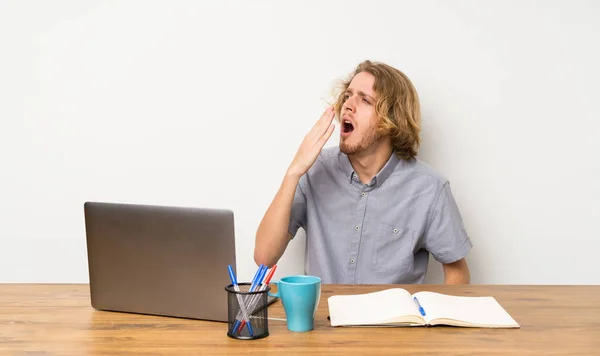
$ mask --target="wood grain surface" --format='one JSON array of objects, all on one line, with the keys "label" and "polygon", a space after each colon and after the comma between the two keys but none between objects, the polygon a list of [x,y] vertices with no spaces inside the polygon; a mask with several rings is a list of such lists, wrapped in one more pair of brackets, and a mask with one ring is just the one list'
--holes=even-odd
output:
[{"label": "wood grain surface", "polygon": [[[236,340],[226,336],[227,324],[215,322],[93,310],[90,306],[89,285],[49,284],[0,284],[0,355],[264,355],[268,354],[401,355],[600,355],[600,286],[458,285],[324,285],[313,331],[298,333],[288,331],[284,321],[269,320],[269,337],[257,340]],[[520,325],[521,329],[484,329],[437,326],[393,328],[381,327],[331,327],[328,320],[327,297],[336,294],[356,294],[376,291],[399,286],[411,292],[425,290],[455,295],[480,296],[494,296]],[[269,308],[269,318],[286,318],[280,300]]]}]

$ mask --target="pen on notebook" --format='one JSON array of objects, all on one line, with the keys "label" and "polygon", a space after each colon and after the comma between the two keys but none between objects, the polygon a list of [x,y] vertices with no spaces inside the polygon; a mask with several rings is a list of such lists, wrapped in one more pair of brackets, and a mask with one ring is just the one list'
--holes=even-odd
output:
[{"label": "pen on notebook", "polygon": [[[250,336],[253,336],[253,332],[249,320],[249,316],[247,312],[246,307],[243,302],[240,294],[236,294],[237,299],[242,313],[242,316],[244,320],[248,326],[248,329]],[[235,291],[239,292],[240,290],[236,280],[235,275],[230,264],[228,267],[229,275]],[[233,330],[236,330],[235,323],[238,323],[239,317],[234,324]]]},{"label": "pen on notebook", "polygon": [[[232,330],[234,333],[237,332],[241,331],[246,323],[248,323],[249,324],[250,320],[249,319],[245,320],[240,320],[242,319],[246,319],[240,314],[241,312],[240,310],[236,316],[236,320],[233,326]],[[262,264],[261,264],[255,274],[252,280],[250,290],[251,292],[253,287],[261,277],[264,265]],[[245,305],[241,300],[241,296],[238,295],[238,302],[240,306]],[[251,326],[249,325],[249,331],[251,330]]]},{"label": "pen on notebook", "polygon": [[414,297],[414,300],[418,307],[419,311],[423,317],[424,316],[426,315],[425,311],[418,300],[417,297]]}]

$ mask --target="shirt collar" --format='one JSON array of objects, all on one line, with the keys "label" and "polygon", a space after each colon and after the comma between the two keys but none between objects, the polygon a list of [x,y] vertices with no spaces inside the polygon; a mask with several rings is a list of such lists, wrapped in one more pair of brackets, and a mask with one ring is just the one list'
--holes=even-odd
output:
[{"label": "shirt collar", "polygon": [[[392,152],[390,157],[382,169],[377,173],[373,179],[370,184],[373,185],[380,186],[393,172],[399,164],[400,160],[395,152]],[[352,179],[355,174],[355,172],[347,155],[341,152],[339,154],[338,160],[342,169],[350,184],[352,181]]]}]

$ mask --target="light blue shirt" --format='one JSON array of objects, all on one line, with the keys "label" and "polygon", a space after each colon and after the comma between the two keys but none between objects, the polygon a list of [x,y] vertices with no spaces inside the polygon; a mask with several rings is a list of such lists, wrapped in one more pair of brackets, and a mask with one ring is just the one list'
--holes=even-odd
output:
[{"label": "light blue shirt", "polygon": [[293,202],[288,232],[294,237],[300,227],[306,231],[306,257],[305,269],[307,274],[320,277],[324,283],[347,284],[403,284],[422,283],[426,273],[430,253],[438,261],[444,264],[454,262],[466,256],[472,247],[456,203],[451,192],[449,182],[430,167],[417,159],[403,160],[393,154],[378,174],[367,184],[363,184],[354,171],[347,155],[341,153],[338,147],[323,149],[312,167],[299,181]]}]

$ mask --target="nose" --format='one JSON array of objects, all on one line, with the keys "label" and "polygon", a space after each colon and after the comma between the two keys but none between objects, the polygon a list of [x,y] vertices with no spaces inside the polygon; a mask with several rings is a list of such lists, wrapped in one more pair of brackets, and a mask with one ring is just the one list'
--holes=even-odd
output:
[{"label": "nose", "polygon": [[355,111],[355,97],[356,96],[352,95],[350,97],[346,99],[342,107],[342,111],[350,111],[354,113]]}]

